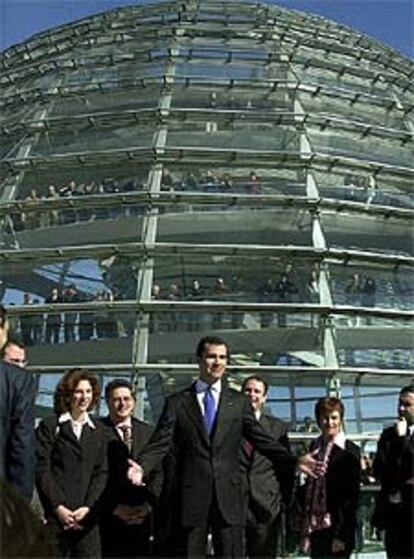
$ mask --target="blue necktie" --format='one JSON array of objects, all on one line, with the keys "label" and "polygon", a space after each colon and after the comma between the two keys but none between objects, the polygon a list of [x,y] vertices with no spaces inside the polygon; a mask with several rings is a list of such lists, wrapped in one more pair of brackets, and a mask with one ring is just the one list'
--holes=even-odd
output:
[{"label": "blue necktie", "polygon": [[203,401],[204,405],[204,419],[206,427],[208,434],[210,434],[213,426],[216,414],[216,409],[215,402],[211,387],[208,387],[205,392]]}]

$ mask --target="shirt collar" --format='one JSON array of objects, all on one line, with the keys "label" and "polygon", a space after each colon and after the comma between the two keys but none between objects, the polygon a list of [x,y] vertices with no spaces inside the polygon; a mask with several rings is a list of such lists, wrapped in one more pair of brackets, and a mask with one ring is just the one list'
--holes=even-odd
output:
[{"label": "shirt collar", "polygon": [[123,422],[114,423],[114,425],[117,429],[125,426],[131,428],[132,428],[132,419],[129,415],[129,417],[122,421]]},{"label": "shirt collar", "polygon": [[343,449],[345,449],[346,437],[346,436],[344,431],[340,431],[334,438],[333,440],[334,444]]},{"label": "shirt collar", "polygon": [[205,392],[210,387],[212,391],[218,395],[221,393],[222,386],[222,382],[221,379],[217,380],[214,384],[210,385],[199,378],[196,382],[195,387],[197,393]]},{"label": "shirt collar", "polygon": [[65,412],[59,416],[58,421],[59,424],[69,421],[72,423],[76,423],[80,425],[84,425],[87,424],[90,428],[95,429],[96,427],[89,415],[87,412],[85,415],[83,421],[80,422],[75,420],[74,419],[71,415],[70,412]]}]

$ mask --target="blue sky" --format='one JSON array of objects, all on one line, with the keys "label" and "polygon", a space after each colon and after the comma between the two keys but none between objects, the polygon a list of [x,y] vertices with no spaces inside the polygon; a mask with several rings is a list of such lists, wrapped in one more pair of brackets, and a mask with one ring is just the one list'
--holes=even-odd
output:
[{"label": "blue sky", "polygon": [[[396,48],[408,56],[414,59],[414,0],[278,0],[271,3],[320,15],[345,24],[376,38]],[[140,0],[0,0],[0,49],[2,50],[13,44],[20,42],[41,31],[119,6],[144,3]]]}]

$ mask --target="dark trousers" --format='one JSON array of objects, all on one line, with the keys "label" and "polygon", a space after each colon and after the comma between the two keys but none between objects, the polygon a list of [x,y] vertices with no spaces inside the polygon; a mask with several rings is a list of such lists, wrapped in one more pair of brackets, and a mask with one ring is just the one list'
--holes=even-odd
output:
[{"label": "dark trousers", "polygon": [[213,540],[214,558],[239,558],[244,556],[243,543],[243,526],[226,525],[218,526],[211,525],[211,526],[192,527],[187,530],[187,557],[196,558],[206,558],[207,542],[208,535],[211,530]]},{"label": "dark trousers", "polygon": [[131,557],[138,558],[149,557],[151,554],[151,538],[152,534],[150,522],[146,522],[141,525],[128,525],[115,517],[110,518],[112,519],[107,518],[101,522],[101,535],[102,557],[122,558]]},{"label": "dark trousers", "polygon": [[101,556],[101,550],[99,532],[97,524],[90,528],[85,528],[82,530],[64,530],[62,526],[56,523],[52,522],[45,526],[50,539],[59,553],[59,557],[66,558],[93,559],[99,559]]},{"label": "dark trousers", "polygon": [[332,548],[332,544],[334,537],[333,529],[329,528],[328,529],[320,530],[312,533],[311,538],[311,550],[310,555],[312,558],[325,559],[329,559],[335,557],[346,558],[350,557],[352,550],[349,546],[346,546],[344,550],[340,552],[333,554],[331,550]]},{"label": "dark trousers", "polygon": [[279,516],[273,520],[266,524],[258,524],[247,526],[245,530],[246,550],[249,559],[258,558],[267,558],[272,559],[276,556],[278,544],[281,535],[280,518]]},{"label": "dark trousers", "polygon": [[46,328],[45,339],[46,343],[58,344],[59,343],[60,323],[56,324],[47,322],[46,324]]},{"label": "dark trousers", "polygon": [[389,524],[386,528],[385,533],[385,546],[388,559],[412,559],[414,556],[414,536],[412,524],[413,514],[406,514],[404,515],[395,515],[395,518],[391,519]]},{"label": "dark trousers", "polygon": [[239,558],[244,557],[244,527],[241,525],[228,525],[222,517],[215,496],[210,506],[207,524],[200,526],[188,527],[185,529],[187,553],[187,557],[196,558],[206,557],[208,534],[212,533],[212,540],[215,558]]}]

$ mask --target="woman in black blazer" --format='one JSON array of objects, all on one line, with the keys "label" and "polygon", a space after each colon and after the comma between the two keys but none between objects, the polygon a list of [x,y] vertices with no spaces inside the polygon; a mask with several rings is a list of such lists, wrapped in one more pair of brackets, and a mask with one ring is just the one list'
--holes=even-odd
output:
[{"label": "woman in black blazer", "polygon": [[315,406],[315,417],[322,432],[321,436],[314,441],[311,447],[312,454],[327,465],[325,475],[317,479],[308,478],[304,490],[304,496],[302,534],[302,549],[313,558],[349,557],[355,544],[356,512],[360,482],[360,457],[359,448],[353,443],[346,439],[343,429],[344,406],[340,399],[333,397],[327,397],[319,399]]},{"label": "woman in black blazer", "polygon": [[105,440],[101,427],[91,419],[88,412],[96,406],[100,395],[100,389],[97,379],[85,369],[74,368],[68,371],[58,383],[54,396],[54,405],[55,415],[41,422],[36,432],[37,446],[36,484],[45,515],[47,528],[54,539],[59,553],[66,557],[100,557],[100,541],[97,523],[96,505],[105,486],[107,473],[106,463]]}]

